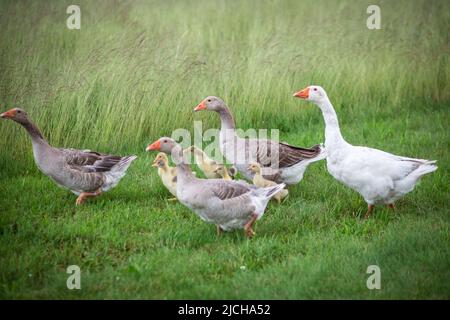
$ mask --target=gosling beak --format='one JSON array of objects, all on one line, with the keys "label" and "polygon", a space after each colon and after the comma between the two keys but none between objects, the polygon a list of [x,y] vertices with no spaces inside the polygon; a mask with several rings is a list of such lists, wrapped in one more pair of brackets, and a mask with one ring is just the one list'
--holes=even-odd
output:
[{"label": "gosling beak", "polygon": [[158,164],[156,159],[154,162],[153,160],[152,167],[158,167]]},{"label": "gosling beak", "polygon": [[194,108],[194,111],[198,111],[206,109],[206,105],[204,100]]},{"label": "gosling beak", "polygon": [[296,97],[303,99],[308,99],[309,97],[309,87],[307,87],[302,90],[294,94],[293,96]]},{"label": "gosling beak", "polygon": [[15,113],[16,112],[12,109],[10,110],[0,114],[0,116],[1,118],[10,119],[14,117]]},{"label": "gosling beak", "polygon": [[160,150],[161,144],[160,146],[160,141],[158,140],[156,141],[148,146],[147,145],[146,151]]}]

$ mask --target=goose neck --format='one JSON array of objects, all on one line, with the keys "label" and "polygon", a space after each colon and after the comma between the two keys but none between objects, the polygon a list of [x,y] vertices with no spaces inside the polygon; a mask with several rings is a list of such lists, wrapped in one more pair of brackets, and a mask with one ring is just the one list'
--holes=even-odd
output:
[{"label": "goose neck", "polygon": [[26,129],[32,140],[33,144],[41,144],[48,145],[48,143],[37,126],[30,120],[25,121],[27,122],[21,123],[20,124]]},{"label": "goose neck", "polygon": [[328,98],[329,97],[325,97],[327,98],[318,103],[318,105],[322,112],[325,124],[325,147],[328,148],[339,144],[346,143],[342,136],[340,129],[337,115],[334,108]]},{"label": "goose neck", "polygon": [[219,114],[221,122],[221,129],[235,129],[235,123],[232,115],[227,106],[219,111]]}]

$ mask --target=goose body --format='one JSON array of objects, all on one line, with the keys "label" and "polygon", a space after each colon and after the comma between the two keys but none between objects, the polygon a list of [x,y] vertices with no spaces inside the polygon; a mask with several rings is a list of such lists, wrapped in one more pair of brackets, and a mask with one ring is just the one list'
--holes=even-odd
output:
[{"label": "goose body", "polygon": [[19,108],[14,108],[0,115],[1,118],[10,119],[19,123],[25,128],[31,137],[33,150],[34,160],[40,171],[52,179],[58,185],[71,191],[80,197],[77,198],[77,205],[83,203],[86,198],[96,196],[116,186],[120,180],[125,174],[129,166],[136,156],[129,156],[123,157],[95,152],[88,150],[79,150],[73,149],[55,148],[49,145],[37,127],[28,117],[25,111]]},{"label": "goose body", "polygon": [[242,175],[247,179],[251,181],[255,173],[248,169],[251,163],[258,162],[262,167],[262,173],[265,178],[280,183],[284,183],[290,185],[300,182],[308,165],[325,158],[325,151],[322,146],[316,145],[311,148],[302,148],[266,139],[261,139],[241,138],[236,133],[235,123],[231,113],[228,107],[220,98],[210,96],[203,100],[194,110],[209,110],[217,112],[220,116],[221,124],[219,143],[221,152],[228,161],[233,164]]},{"label": "goose body", "polygon": [[202,181],[189,182],[177,188],[177,195],[179,200],[198,215],[203,221],[217,225],[223,230],[228,231],[235,229],[244,229],[246,224],[251,220],[253,215],[256,214],[256,220],[259,220],[263,215],[270,198],[276,194],[276,190],[283,189],[279,185],[265,189],[258,188],[243,181],[231,181],[220,179],[197,179]]},{"label": "goose body", "polygon": [[173,139],[163,137],[153,143],[147,147],[146,151],[159,150],[167,154],[172,154],[178,170],[177,181],[177,197],[179,201],[197,214],[203,221],[215,224],[221,230],[229,231],[235,229],[244,229],[248,237],[253,236],[252,226],[254,222],[262,217],[266,208],[268,201],[280,190],[284,188],[284,184],[274,186],[267,188],[258,188],[243,181],[231,181],[220,179],[201,179],[196,177],[192,173],[180,146]]},{"label": "goose body", "polygon": [[325,122],[325,147],[327,151],[327,169],[334,178],[359,193],[365,200],[368,205],[367,217],[372,212],[374,205],[383,204],[393,207],[394,202],[413,190],[415,186],[423,175],[433,172],[437,169],[436,161],[399,156],[376,149],[360,146],[354,146],[345,141],[341,134],[336,113],[324,89],[318,86],[311,86],[293,95],[313,102],[321,109]]}]

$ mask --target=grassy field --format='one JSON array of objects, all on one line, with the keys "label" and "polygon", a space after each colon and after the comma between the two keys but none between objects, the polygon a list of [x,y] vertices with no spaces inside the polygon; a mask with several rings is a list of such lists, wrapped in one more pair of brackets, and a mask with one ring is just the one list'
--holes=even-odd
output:
[{"label": "grassy field", "polygon": [[[53,145],[139,156],[117,188],[77,208],[74,194],[59,188],[37,170],[33,160],[30,140],[23,128],[10,121],[0,121],[0,298],[53,298],[76,299],[85,298],[304,299],[333,298],[346,299],[450,299],[450,215],[449,211],[450,101],[449,31],[450,9],[449,1],[377,1],[382,14],[382,30],[366,29],[368,1],[97,1],[75,1],[81,7],[81,30],[66,29],[66,7],[74,1],[0,1],[0,99],[2,112],[14,106],[23,106]],[[240,128],[279,128],[282,140],[299,146],[309,146],[324,141],[324,127],[321,113],[314,105],[292,98],[292,93],[310,84],[323,85],[337,110],[344,136],[352,144],[370,146],[401,155],[438,160],[439,170],[423,179],[417,189],[398,202],[395,213],[380,207],[369,220],[362,220],[366,207],[364,200],[329,176],[324,160],[309,167],[302,182],[290,189],[290,196],[282,205],[270,204],[265,216],[256,226],[256,237],[248,241],[241,232],[231,232],[217,239],[214,226],[206,224],[180,203],[173,203],[150,164],[155,155],[143,152],[147,144],[179,127],[192,130],[194,120],[202,120],[204,129],[220,126],[216,114],[191,112],[206,95],[219,95],[229,104]],[[82,290],[67,290],[65,269],[72,264],[80,265]],[[367,266],[375,264],[381,268],[381,290],[367,290]]]}]

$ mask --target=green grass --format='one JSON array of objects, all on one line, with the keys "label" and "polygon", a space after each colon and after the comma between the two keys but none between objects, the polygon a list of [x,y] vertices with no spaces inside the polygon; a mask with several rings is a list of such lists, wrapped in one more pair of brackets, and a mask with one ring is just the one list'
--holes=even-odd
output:
[{"label": "green grass", "polygon": [[[77,208],[74,195],[55,185],[34,166],[29,138],[18,124],[0,120],[0,298],[196,298],[301,299],[305,298],[388,299],[450,298],[449,129],[450,94],[449,38],[450,6],[448,1],[377,1],[382,13],[382,30],[371,31],[366,28],[366,8],[373,1],[95,1],[77,1],[82,11],[81,31],[68,30],[65,25],[67,3],[60,1],[0,1],[0,97],[3,111],[13,106],[23,106],[53,145],[139,155],[117,188]],[[358,195],[337,182],[327,173],[324,161],[311,166],[300,184],[291,188],[289,199],[280,206],[271,203],[263,219],[257,223],[255,239],[247,240],[241,232],[231,232],[217,239],[214,226],[206,224],[180,204],[167,201],[170,196],[150,166],[154,156],[143,151],[148,143],[181,127],[192,131],[194,119],[203,121],[203,129],[219,127],[217,115],[206,113],[193,114],[192,108],[207,95],[219,95],[230,105],[240,128],[280,128],[282,140],[304,147],[324,141],[323,119],[317,107],[293,98],[292,93],[312,83],[324,86],[337,110],[344,136],[353,144],[371,146],[400,155],[439,160],[439,170],[423,179],[417,188],[398,203],[395,213],[379,207],[371,219],[364,221],[365,203]],[[82,269],[82,289],[71,291],[66,288],[66,266],[77,263]],[[366,289],[367,265],[379,264],[382,275],[382,290]]]}]

